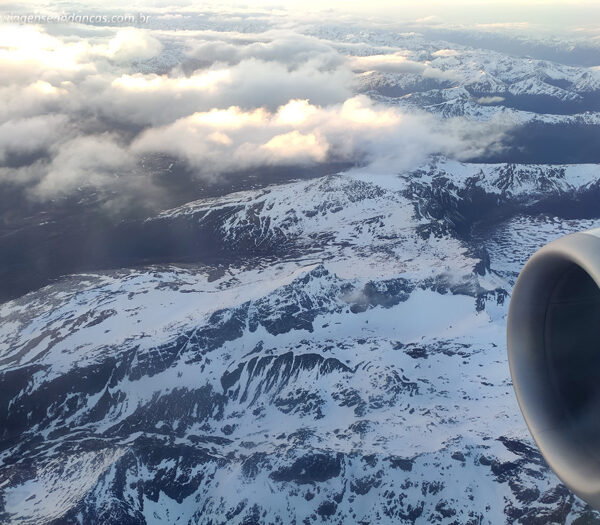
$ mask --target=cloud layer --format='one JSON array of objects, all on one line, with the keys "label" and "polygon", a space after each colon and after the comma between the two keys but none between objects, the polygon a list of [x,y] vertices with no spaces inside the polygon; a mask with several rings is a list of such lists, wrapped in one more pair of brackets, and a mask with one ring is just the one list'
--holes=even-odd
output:
[{"label": "cloud layer", "polygon": [[[498,120],[476,124],[459,119],[441,119],[384,105],[356,92],[359,77],[370,72],[410,75],[441,82],[454,82],[455,73],[433,67],[426,56],[422,61],[398,51],[356,49],[360,56],[349,53],[350,44],[329,41],[288,29],[238,33],[227,31],[174,31],[155,29],[66,26],[53,28],[25,25],[2,26],[0,37],[0,183],[21,185],[30,197],[41,201],[69,195],[86,188],[107,193],[147,191],[153,180],[144,170],[144,160],[155,155],[172,157],[186,164],[194,176],[209,183],[245,170],[271,166],[307,166],[331,162],[354,163],[358,168],[393,174],[422,161],[430,154],[440,153],[463,160],[497,147],[509,125]],[[457,51],[441,49],[430,58],[455,56]]]},{"label": "cloud layer", "polygon": [[184,159],[202,176],[212,178],[224,173],[264,165],[312,164],[325,161],[351,162],[372,171],[395,173],[421,162],[430,154],[440,153],[461,159],[480,155],[490,148],[498,147],[507,125],[497,121],[485,123],[468,123],[460,119],[440,120],[423,113],[405,113],[397,109],[376,104],[364,95],[350,98],[342,103],[324,107],[311,104],[306,100],[293,100],[271,112],[262,108],[249,111],[233,106],[226,109],[195,113],[166,126],[152,128],[143,132],[132,142],[132,151],[139,153],[161,152]]}]

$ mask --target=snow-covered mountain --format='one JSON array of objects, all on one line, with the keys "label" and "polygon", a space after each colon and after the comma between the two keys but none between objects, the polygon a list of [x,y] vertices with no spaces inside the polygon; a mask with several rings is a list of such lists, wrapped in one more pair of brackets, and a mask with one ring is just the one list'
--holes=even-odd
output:
[{"label": "snow-covered mountain", "polygon": [[[596,166],[462,164],[437,157],[415,170],[394,176],[352,172],[192,202],[149,219],[149,224],[185,221],[191,233],[211,231],[222,243],[222,251],[237,255],[212,266],[156,266],[72,276],[0,306],[0,422],[0,513],[5,521],[24,524],[71,523],[597,523],[600,517],[578,500],[552,475],[529,437],[513,395],[505,354],[505,320],[510,289],[522,264],[535,249],[558,235],[598,225]],[[575,213],[565,215],[565,203],[579,203]]]},{"label": "snow-covered mountain", "polygon": [[[600,524],[600,515],[570,493],[548,468],[528,433],[513,392],[506,358],[505,325],[511,290],[524,263],[536,249],[560,235],[600,226],[600,163],[597,142],[600,123],[600,68],[596,61],[599,40],[583,35],[574,43],[524,35],[498,36],[490,31],[432,23],[308,14],[306,18],[257,7],[225,8],[219,4],[182,9],[154,6],[147,24],[137,29],[56,23],[25,34],[21,48],[9,34],[1,52],[14,62],[5,75],[0,174],[0,266],[6,299],[45,286],[0,304],[0,523],[28,525],[265,524]],[[399,173],[370,156],[387,130],[361,141],[352,139],[377,127],[380,109],[400,108],[392,120],[409,122],[393,144],[403,145],[422,117],[424,137],[433,121],[443,130],[481,128],[481,122],[501,123],[503,145],[465,163],[437,155],[435,145],[415,157],[426,162]],[[331,126],[339,138],[320,149],[321,127],[301,127],[314,111],[332,120],[348,100],[364,100],[351,119]],[[17,126],[9,111],[19,105],[27,118]],[[28,79],[34,65],[46,74],[13,85],[13,76]],[[230,153],[232,161],[213,173],[211,164]],[[57,130],[46,124],[47,115],[66,125]],[[589,47],[574,57],[568,53],[583,43]],[[336,156],[348,145],[357,154]],[[347,137],[341,127],[357,125]],[[18,104],[20,91],[32,97]]]},{"label": "snow-covered mountain", "polygon": [[[597,67],[574,67],[547,60],[540,60],[525,56],[515,56],[486,49],[473,48],[450,41],[431,41],[418,34],[387,35],[383,41],[379,31],[377,37],[362,34],[350,38],[350,43],[357,45],[360,40],[363,45],[359,48],[337,44],[342,52],[353,54],[377,55],[380,59],[379,66],[362,74],[358,80],[358,89],[379,100],[411,109],[422,109],[446,118],[464,116],[477,120],[485,120],[499,115],[521,124],[536,122],[558,125],[582,123],[598,125],[600,121],[600,72]],[[341,36],[323,29],[319,36],[333,40]],[[400,56],[403,62],[396,61]]]}]

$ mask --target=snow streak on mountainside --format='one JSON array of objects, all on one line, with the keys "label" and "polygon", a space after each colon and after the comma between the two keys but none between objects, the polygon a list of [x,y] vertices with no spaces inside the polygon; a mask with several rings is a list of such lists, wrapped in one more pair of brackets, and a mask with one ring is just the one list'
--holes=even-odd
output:
[{"label": "snow streak on mountainside", "polygon": [[[5,520],[17,523],[494,523],[595,523],[600,518],[571,495],[549,471],[527,433],[512,391],[505,356],[505,318],[510,290],[521,265],[531,252],[556,236],[599,224],[585,217],[562,219],[557,203],[597,198],[595,166],[466,165],[437,158],[417,170],[394,177],[355,173],[297,182],[193,202],[155,217],[150,222],[188,221],[192,226],[217,232],[239,257],[235,263],[220,266],[158,267],[73,276],[0,307],[1,421],[0,511]],[[256,260],[242,256],[251,244],[273,255]]]}]

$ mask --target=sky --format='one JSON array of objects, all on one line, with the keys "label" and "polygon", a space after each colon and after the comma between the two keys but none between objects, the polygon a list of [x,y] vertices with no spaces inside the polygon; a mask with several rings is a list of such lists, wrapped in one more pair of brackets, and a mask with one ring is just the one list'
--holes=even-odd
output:
[{"label": "sky", "polygon": [[564,29],[565,25],[598,25],[597,18],[592,18],[600,12],[598,2],[591,0],[440,0],[375,0],[366,2],[362,0],[293,0],[209,1],[202,2],[186,0],[136,0],[128,2],[126,6],[121,2],[112,1],[102,2],[92,1],[74,2],[64,1],[57,5],[31,0],[16,2],[1,0],[0,8],[10,12],[16,12],[22,10],[34,11],[38,9],[69,10],[76,6],[99,8],[117,8],[143,12],[155,12],[167,10],[197,10],[208,9],[213,11],[224,10],[264,10],[293,12],[295,16],[307,17],[312,13],[327,11],[333,11],[343,16],[364,15],[390,21],[390,16],[402,20],[412,20],[430,17],[449,23],[460,24],[526,22],[540,26]]}]

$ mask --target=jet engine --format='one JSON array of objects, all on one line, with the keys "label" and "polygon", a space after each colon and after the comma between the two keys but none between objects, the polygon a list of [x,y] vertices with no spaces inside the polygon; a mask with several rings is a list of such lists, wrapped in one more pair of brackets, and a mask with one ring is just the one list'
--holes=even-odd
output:
[{"label": "jet engine", "polygon": [[517,399],[530,432],[546,461],[562,481],[578,496],[600,510],[600,229],[568,235],[548,244],[535,253],[522,269],[512,294],[507,325],[507,344],[510,369]]}]

